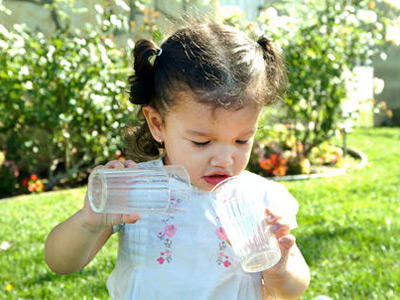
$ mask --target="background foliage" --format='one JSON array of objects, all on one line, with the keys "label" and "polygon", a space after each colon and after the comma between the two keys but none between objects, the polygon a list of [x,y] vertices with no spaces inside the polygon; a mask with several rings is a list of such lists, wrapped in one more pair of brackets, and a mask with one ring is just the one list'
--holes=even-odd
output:
[{"label": "background foliage", "polygon": [[[35,32],[22,25],[16,24],[11,31],[0,25],[0,80],[2,84],[0,91],[0,144],[5,152],[7,161],[17,162],[20,179],[33,173],[48,179],[47,190],[62,182],[72,181],[77,182],[86,176],[85,171],[94,165],[115,157],[115,153],[122,148],[121,134],[124,126],[132,121],[132,106],[129,106],[125,94],[127,77],[129,72],[128,56],[124,49],[118,49],[112,39],[113,32],[122,26],[122,22],[109,12],[102,9],[99,14],[100,30],[87,27],[81,31],[70,31],[66,19],[64,27],[57,30],[50,37],[46,37],[40,32]],[[11,184],[15,181],[14,176],[8,176]]]},{"label": "background foliage", "polygon": [[[55,32],[49,36],[20,24],[8,30],[0,24],[0,154],[0,173],[4,179],[0,188],[0,197],[29,191],[30,187],[23,184],[34,174],[48,190],[63,184],[75,185],[85,181],[89,168],[95,165],[120,156],[123,149],[122,133],[126,125],[134,123],[134,115],[125,95],[127,77],[130,71],[128,50],[133,47],[133,42],[129,39],[126,47],[117,47],[114,41],[116,36],[131,32],[135,25],[137,14],[143,14],[144,22],[139,29],[158,42],[164,37],[156,22],[159,12],[147,8],[151,2],[147,0],[126,3],[122,1],[103,1],[101,5],[94,5],[97,23],[93,25],[86,24],[80,31],[70,27],[69,13],[77,13],[72,0],[32,1],[48,7],[56,26]],[[383,13],[384,1],[362,1],[342,2],[315,0],[291,0],[269,7],[255,23],[247,21],[239,10],[223,11],[224,22],[242,29],[256,40],[261,34],[266,34],[283,49],[288,68],[290,84],[280,107],[269,108],[264,115],[253,154],[254,165],[249,165],[253,170],[267,176],[281,176],[287,173],[309,172],[311,150],[328,140],[343,128],[344,120],[353,116],[342,112],[342,105],[346,98],[346,82],[354,66],[371,64],[371,58],[381,52],[385,28],[394,19],[393,15]],[[276,130],[275,123],[284,124],[285,135]],[[265,167],[272,163],[275,169],[261,171],[260,161]],[[4,7],[0,0],[0,13],[10,13]],[[328,152],[337,151],[323,147]]]}]

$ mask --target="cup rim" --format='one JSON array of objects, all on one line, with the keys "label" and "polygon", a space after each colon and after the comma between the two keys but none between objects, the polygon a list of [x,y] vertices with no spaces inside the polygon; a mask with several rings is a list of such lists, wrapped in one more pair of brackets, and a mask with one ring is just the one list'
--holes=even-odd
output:
[{"label": "cup rim", "polygon": [[211,189],[210,194],[212,194],[218,189],[222,186],[226,184],[226,183],[237,179],[240,175],[239,173],[239,175],[231,176],[223,180],[217,184]]}]

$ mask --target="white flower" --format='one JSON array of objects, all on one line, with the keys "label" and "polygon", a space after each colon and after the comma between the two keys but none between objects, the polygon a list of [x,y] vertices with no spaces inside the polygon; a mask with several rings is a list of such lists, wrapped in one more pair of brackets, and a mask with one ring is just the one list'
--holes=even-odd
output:
[{"label": "white flower", "polygon": [[377,15],[374,11],[370,10],[365,10],[361,9],[357,11],[357,18],[367,23],[373,23],[377,21]]},{"label": "white flower", "polygon": [[118,27],[121,27],[122,25],[122,23],[120,19],[118,19],[116,15],[111,15],[110,18],[110,22],[114,25]]},{"label": "white flower", "polygon": [[27,66],[23,66],[20,70],[19,75],[22,76],[29,75],[29,70]]},{"label": "white flower", "polygon": [[101,91],[103,87],[104,86],[100,83],[102,82],[97,82],[94,87],[94,90],[99,91]]},{"label": "white flower", "polygon": [[307,101],[305,99],[301,99],[299,102],[299,104],[300,108],[304,110],[305,109],[307,109],[308,105],[307,106]]},{"label": "white flower", "polygon": [[392,42],[396,45],[399,46],[400,44],[400,27],[394,26],[388,26],[386,30],[386,41]]},{"label": "white flower", "polygon": [[104,42],[107,46],[111,48],[115,46],[114,45],[113,41],[107,38],[107,39],[104,40]]},{"label": "white flower", "polygon": [[5,41],[1,40],[0,41],[0,48],[6,49],[8,46],[8,45]]},{"label": "white flower", "polygon": [[13,48],[22,48],[24,46],[24,42],[23,38],[17,35],[16,37],[16,41],[13,44]]},{"label": "white flower", "polygon": [[376,77],[375,76],[373,80],[374,92],[375,94],[379,94],[382,93],[382,92],[384,88],[384,80],[380,78]]},{"label": "white flower", "polygon": [[89,56],[89,53],[85,48],[81,48],[79,52],[81,56]]},{"label": "white flower", "polygon": [[129,49],[133,49],[135,47],[135,43],[130,39],[129,40],[128,38],[127,43]]},{"label": "white flower", "polygon": [[346,21],[347,21],[349,25],[353,25],[357,26],[359,25],[359,21],[357,19],[354,15],[355,14],[351,14],[347,17]]},{"label": "white flower", "polygon": [[8,38],[9,38],[9,33],[7,29],[2,25],[0,23],[0,34],[2,34]]},{"label": "white flower", "polygon": [[41,65],[45,65],[47,61],[45,57],[41,56],[43,57],[40,57],[39,62]]},{"label": "white flower", "polygon": [[56,49],[54,49],[56,48],[52,45],[49,46],[49,52],[48,50],[47,56],[48,60],[51,60],[54,53]]},{"label": "white flower", "polygon": [[278,13],[276,9],[272,7],[270,7],[266,10],[265,14],[267,18],[273,22],[273,20],[274,20],[278,17]]},{"label": "white flower", "polygon": [[100,14],[103,14],[104,12],[104,10],[102,6],[97,4],[95,6],[96,11]]},{"label": "white flower", "polygon": [[118,80],[117,80],[115,84],[119,87],[123,88],[127,87],[126,86],[125,82]]},{"label": "white flower", "polygon": [[25,88],[29,90],[30,90],[34,87],[33,86],[31,81],[27,81],[25,84]]},{"label": "white flower", "polygon": [[122,9],[129,12],[130,11],[130,7],[122,0],[117,0],[115,1],[116,5],[120,6]]},{"label": "white flower", "polygon": [[90,97],[91,100],[93,101],[95,105],[102,104],[103,104],[103,102],[107,99],[103,96],[97,95],[96,94],[92,94]]},{"label": "white flower", "polygon": [[238,6],[234,5],[223,5],[222,7],[221,5],[221,10],[222,18],[225,19],[229,19],[236,16],[240,17],[244,17],[245,15],[244,11]]}]

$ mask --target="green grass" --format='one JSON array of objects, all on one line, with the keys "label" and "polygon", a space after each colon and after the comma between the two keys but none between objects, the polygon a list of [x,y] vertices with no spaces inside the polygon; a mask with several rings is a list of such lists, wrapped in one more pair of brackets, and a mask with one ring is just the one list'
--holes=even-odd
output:
[{"label": "green grass", "polygon": [[[301,204],[298,218],[299,228],[294,231],[299,245],[311,269],[312,279],[310,286],[302,299],[312,299],[319,294],[327,295],[334,299],[400,299],[400,171],[400,128],[395,128],[359,129],[348,138],[350,146],[361,150],[368,155],[368,165],[360,170],[354,170],[343,176],[305,181],[290,182],[284,183]],[[108,299],[105,282],[113,267],[116,258],[117,240],[114,236],[86,269],[72,275],[57,275],[52,273],[45,264],[43,257],[44,241],[50,229],[69,216],[80,207],[85,192],[85,188],[35,195],[18,197],[5,201],[0,201],[0,245],[4,240],[13,244],[7,251],[0,250],[0,299]],[[9,284],[13,285],[11,291],[7,291]]]}]

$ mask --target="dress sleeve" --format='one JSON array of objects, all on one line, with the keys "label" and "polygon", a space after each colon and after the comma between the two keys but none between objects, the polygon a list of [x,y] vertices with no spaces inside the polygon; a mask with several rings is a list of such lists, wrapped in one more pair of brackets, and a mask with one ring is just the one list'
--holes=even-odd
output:
[{"label": "dress sleeve", "polygon": [[267,186],[265,201],[266,207],[270,209],[273,214],[283,217],[283,222],[289,224],[290,228],[293,229],[297,227],[296,215],[298,211],[299,207],[297,200],[292,196],[284,185],[280,183],[276,182],[268,181]]}]

